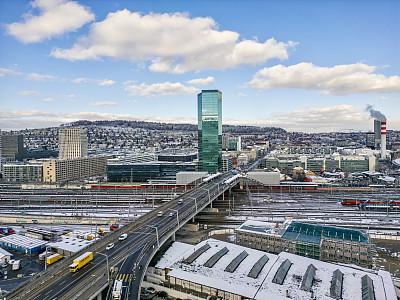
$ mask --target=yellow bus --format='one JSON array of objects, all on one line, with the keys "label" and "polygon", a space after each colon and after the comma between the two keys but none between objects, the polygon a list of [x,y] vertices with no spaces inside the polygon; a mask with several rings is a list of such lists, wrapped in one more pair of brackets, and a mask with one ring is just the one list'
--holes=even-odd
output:
[{"label": "yellow bus", "polygon": [[87,252],[74,259],[73,264],[72,263],[69,267],[69,269],[71,272],[75,272],[81,268],[93,259],[93,253],[91,252]]}]

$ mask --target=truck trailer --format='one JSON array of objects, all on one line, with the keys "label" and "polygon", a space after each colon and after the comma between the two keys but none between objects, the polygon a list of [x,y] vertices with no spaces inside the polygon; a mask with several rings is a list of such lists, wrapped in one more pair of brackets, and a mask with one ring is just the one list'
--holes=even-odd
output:
[{"label": "truck trailer", "polygon": [[62,258],[62,255],[61,255],[57,253],[55,254],[54,254],[50,256],[47,257],[47,264],[50,265],[56,262]]},{"label": "truck trailer", "polygon": [[93,252],[87,252],[74,259],[73,264],[72,263],[69,267],[69,269],[71,272],[75,272],[77,271],[84,266],[93,259]]}]

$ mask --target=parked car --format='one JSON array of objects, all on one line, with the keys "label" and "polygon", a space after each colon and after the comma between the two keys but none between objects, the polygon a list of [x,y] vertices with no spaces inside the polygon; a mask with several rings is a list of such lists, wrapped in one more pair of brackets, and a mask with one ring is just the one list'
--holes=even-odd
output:
[{"label": "parked car", "polygon": [[168,293],[164,291],[159,291],[158,293],[157,291],[157,296],[162,298],[166,298],[168,295]]},{"label": "parked car", "polygon": [[174,215],[173,211],[172,213],[171,211],[169,214],[169,217],[173,217]]},{"label": "parked car", "polygon": [[152,294],[155,294],[156,292],[155,288],[151,287],[146,288],[147,291]]},{"label": "parked car", "polygon": [[181,198],[179,201],[178,199],[178,204],[182,204],[183,202],[183,200]]},{"label": "parked car", "polygon": [[106,250],[110,250],[111,249],[115,246],[114,243],[110,243],[112,244],[107,245]]},{"label": "parked car", "polygon": [[163,215],[163,212],[161,211],[159,212],[158,212],[157,216],[160,217],[164,216]]}]

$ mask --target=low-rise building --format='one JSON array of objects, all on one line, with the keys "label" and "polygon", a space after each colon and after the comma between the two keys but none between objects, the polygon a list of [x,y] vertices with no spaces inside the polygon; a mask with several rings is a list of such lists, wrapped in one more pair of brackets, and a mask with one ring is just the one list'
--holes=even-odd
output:
[{"label": "low-rise building", "polygon": [[69,256],[87,247],[91,244],[92,244],[94,240],[89,240],[65,235],[61,235],[59,241],[50,243],[47,244],[47,247],[51,247],[54,251],[62,255],[63,256]]},{"label": "low-rise building", "polygon": [[21,235],[17,234],[13,234],[0,238],[0,246],[18,251],[28,254],[33,254],[45,249],[46,242],[42,240]]},{"label": "low-rise building", "polygon": [[152,179],[168,179],[172,180],[176,179],[176,174],[179,172],[196,172],[196,164],[192,162],[184,162],[180,163],[163,161],[163,162],[155,161],[157,162],[150,162],[130,164],[109,164],[107,176],[108,176],[108,181],[113,182],[141,182],[146,181]]},{"label": "low-rise building", "polygon": [[326,226],[308,224],[294,221],[287,221],[282,225],[252,220],[248,220],[236,229],[236,240],[238,244],[249,247],[273,253],[279,253],[284,251],[325,261],[351,263],[365,267],[372,267],[371,246],[368,236],[365,231]]},{"label": "low-rise building", "polygon": [[176,290],[205,299],[213,295],[217,299],[232,299],[236,300],[247,299],[285,299],[289,298],[301,300],[310,299],[396,299],[396,294],[390,273],[386,271],[376,271],[325,262],[284,252],[277,255],[213,239],[209,239],[196,245],[192,245],[176,242],[170,247],[153,268],[149,268],[146,275],[148,282],[156,282],[165,287]]},{"label": "low-rise building", "polygon": [[11,260],[11,256],[12,256],[14,255],[5,250],[1,248],[0,249],[0,263],[7,263]]}]

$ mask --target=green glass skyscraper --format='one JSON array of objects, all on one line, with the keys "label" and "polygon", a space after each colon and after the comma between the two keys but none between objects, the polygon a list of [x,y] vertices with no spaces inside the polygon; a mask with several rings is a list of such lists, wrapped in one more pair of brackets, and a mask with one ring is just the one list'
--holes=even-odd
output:
[{"label": "green glass skyscraper", "polygon": [[217,90],[203,90],[198,96],[198,141],[199,163],[199,171],[206,171],[210,173],[215,173],[222,168],[222,93]]}]

